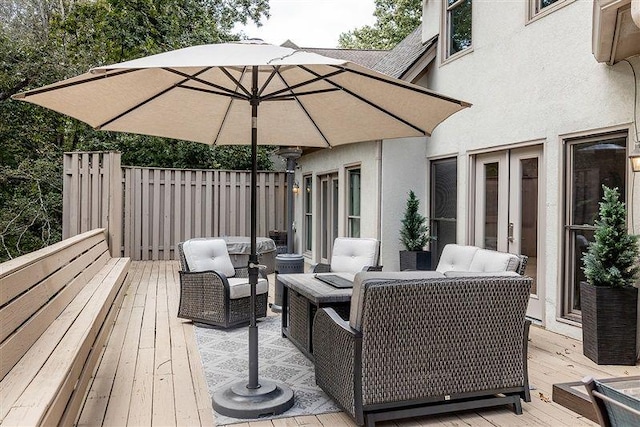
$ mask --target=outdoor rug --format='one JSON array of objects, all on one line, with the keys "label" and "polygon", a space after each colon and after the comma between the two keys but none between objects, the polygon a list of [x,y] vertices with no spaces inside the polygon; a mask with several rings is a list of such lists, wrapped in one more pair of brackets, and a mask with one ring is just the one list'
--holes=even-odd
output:
[{"label": "outdoor rug", "polygon": [[[340,408],[315,384],[313,364],[287,339],[281,337],[281,316],[270,316],[258,322],[259,338],[259,379],[269,379],[284,383],[294,391],[294,407],[282,414],[261,419],[283,418],[304,415],[314,415],[331,412],[339,412]],[[204,367],[208,388],[211,395],[217,390],[240,380],[248,380],[248,330],[246,326],[227,330],[195,326],[194,331]],[[215,413],[217,426],[249,421],[225,416]]]}]

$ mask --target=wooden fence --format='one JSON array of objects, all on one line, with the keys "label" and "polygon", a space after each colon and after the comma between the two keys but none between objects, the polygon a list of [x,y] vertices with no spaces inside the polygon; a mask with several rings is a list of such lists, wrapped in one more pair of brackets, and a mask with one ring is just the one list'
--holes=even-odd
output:
[{"label": "wooden fence", "polygon": [[[193,237],[224,236],[248,236],[250,231],[250,171],[189,170],[129,167],[120,167],[120,153],[99,153],[65,153],[64,203],[63,214],[63,235],[68,237],[95,227],[107,227],[114,243],[112,254],[119,256],[128,256],[135,260],[176,259],[177,243]],[[286,222],[286,177],[284,172],[259,172],[258,177],[258,215],[257,230],[258,236],[267,236],[270,230],[284,230]]]}]

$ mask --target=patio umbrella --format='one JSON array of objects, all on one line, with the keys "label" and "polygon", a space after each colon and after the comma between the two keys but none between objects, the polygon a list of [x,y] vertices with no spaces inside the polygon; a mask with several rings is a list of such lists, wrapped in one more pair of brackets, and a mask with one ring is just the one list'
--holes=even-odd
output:
[{"label": "patio umbrella", "polygon": [[37,89],[17,94],[14,98],[46,107],[88,123],[96,129],[152,135],[218,145],[252,144],[251,199],[251,252],[248,266],[251,291],[251,318],[249,328],[249,379],[215,393],[213,399],[214,409],[225,415],[248,418],[286,411],[293,403],[293,394],[285,385],[258,379],[258,335],[255,316],[255,291],[258,274],[258,259],[256,251],[256,203],[257,145],[284,145],[327,148],[363,141],[429,135],[440,122],[470,104],[431,92],[422,87],[389,77],[353,63],[302,51],[276,46],[255,40],[247,42],[195,46],[94,69],[87,73]]}]

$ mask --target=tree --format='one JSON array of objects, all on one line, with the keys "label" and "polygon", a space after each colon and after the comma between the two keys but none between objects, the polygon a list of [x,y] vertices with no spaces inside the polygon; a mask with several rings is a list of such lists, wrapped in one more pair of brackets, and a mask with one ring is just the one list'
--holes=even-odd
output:
[{"label": "tree", "polygon": [[427,219],[419,213],[419,201],[416,197],[414,192],[411,190],[407,201],[403,219],[401,220],[402,226],[400,233],[400,240],[408,251],[421,251],[431,239],[428,235],[429,229],[425,223]]},{"label": "tree", "polygon": [[[55,242],[61,238],[62,156],[63,151],[103,149],[122,151],[125,164],[147,166],[246,169],[246,162],[236,147],[211,147],[200,144],[135,135],[95,131],[85,124],[40,107],[10,100],[10,96],[18,92],[52,83],[85,72],[92,67],[197,44],[236,40],[240,35],[232,33],[235,23],[251,21],[258,23],[269,11],[268,0],[1,0],[0,5],[0,207],[0,262]],[[269,148],[260,147],[261,168],[270,169]]]},{"label": "tree", "polygon": [[391,49],[417,28],[421,21],[422,9],[422,0],[376,0],[374,15],[376,18],[376,23],[372,26],[367,25],[339,35],[339,44],[341,48],[358,49]]},{"label": "tree", "polygon": [[588,282],[595,286],[625,287],[633,285],[640,271],[640,249],[638,245],[638,236],[628,234],[626,222],[626,211],[625,204],[619,200],[619,192],[617,188],[612,189],[603,185],[604,195],[599,210],[599,218],[595,222],[596,229],[593,242],[589,245],[587,253],[583,257],[584,266],[583,270]]}]

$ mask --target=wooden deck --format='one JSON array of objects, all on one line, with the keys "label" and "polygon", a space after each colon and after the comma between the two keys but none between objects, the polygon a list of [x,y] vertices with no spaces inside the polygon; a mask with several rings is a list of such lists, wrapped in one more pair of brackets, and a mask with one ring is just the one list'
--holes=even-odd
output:
[{"label": "wooden deck", "polygon": [[[127,281],[129,287],[79,419],[79,425],[94,426],[179,426],[209,426],[216,424],[191,323],[178,319],[176,315],[179,296],[178,262],[173,261],[133,262]],[[524,415],[517,416],[508,408],[498,408],[441,416],[435,416],[383,423],[384,426],[414,427],[421,426],[594,426],[592,422],[551,401],[552,383],[578,381],[587,374],[601,379],[606,377],[640,375],[640,367],[598,366],[583,356],[580,342],[534,327],[530,333],[529,356],[529,377],[532,387],[532,402],[523,404]],[[355,426],[350,418],[343,413],[336,413],[239,424],[238,427],[295,426]],[[274,281],[272,276],[269,282],[273,288]]]}]

